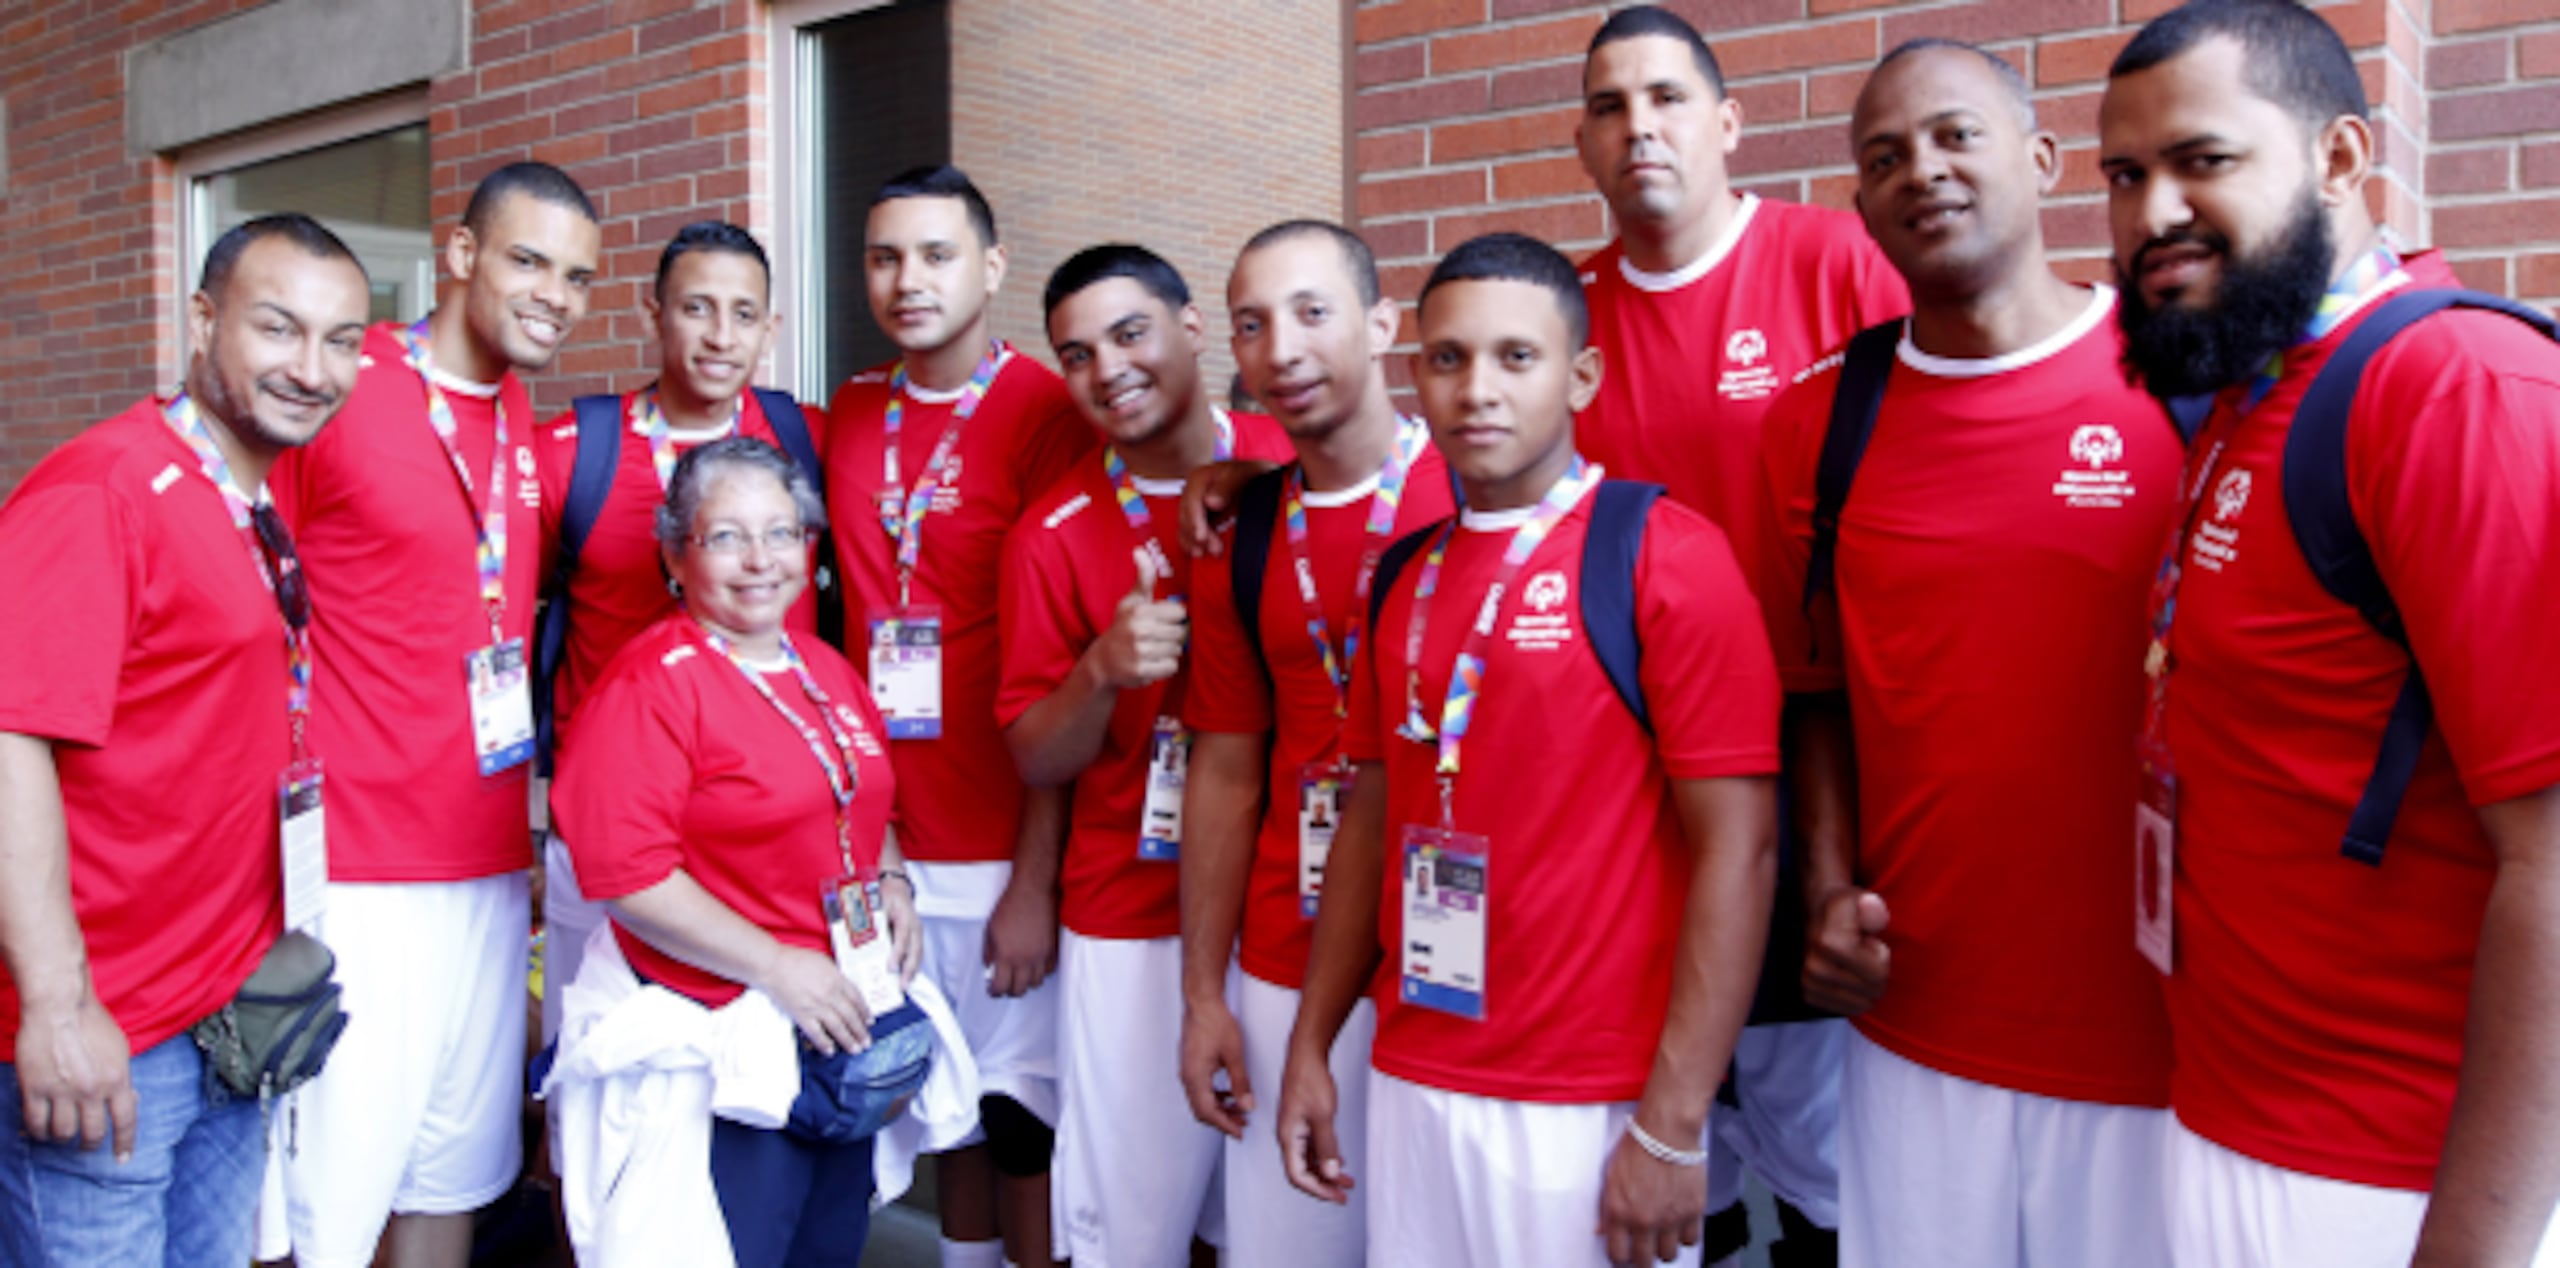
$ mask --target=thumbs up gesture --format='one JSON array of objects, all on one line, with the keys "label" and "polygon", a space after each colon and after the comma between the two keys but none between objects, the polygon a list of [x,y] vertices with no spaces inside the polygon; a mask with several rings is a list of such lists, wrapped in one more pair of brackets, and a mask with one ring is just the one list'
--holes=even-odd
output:
[{"label": "thumbs up gesture", "polygon": [[1882,937],[1890,918],[1884,899],[1872,891],[1844,885],[1825,894],[1816,908],[1808,935],[1803,985],[1807,1001],[1847,1017],[1868,1011],[1880,998],[1889,982],[1890,949]]},{"label": "thumbs up gesture", "polygon": [[1169,678],[1178,670],[1187,634],[1187,613],[1182,603],[1156,600],[1153,594],[1160,575],[1152,553],[1143,549],[1134,552],[1137,569],[1136,584],[1118,601],[1113,624],[1089,651],[1104,682],[1117,689],[1138,689]]}]

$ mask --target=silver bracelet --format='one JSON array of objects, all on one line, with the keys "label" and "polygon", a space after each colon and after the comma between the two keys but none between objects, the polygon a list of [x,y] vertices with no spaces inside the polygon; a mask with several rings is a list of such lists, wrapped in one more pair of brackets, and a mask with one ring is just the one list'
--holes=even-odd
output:
[{"label": "silver bracelet", "polygon": [[903,869],[881,869],[878,874],[879,881],[884,883],[892,879],[899,881],[907,887],[912,898],[915,891],[915,886],[910,876]]},{"label": "silver bracelet", "polygon": [[1650,1134],[1631,1115],[1627,1129],[1629,1134],[1644,1151],[1655,1159],[1670,1165],[1687,1168],[1692,1167],[1703,1168],[1706,1164],[1708,1156],[1705,1150],[1685,1151],[1672,1148]]}]

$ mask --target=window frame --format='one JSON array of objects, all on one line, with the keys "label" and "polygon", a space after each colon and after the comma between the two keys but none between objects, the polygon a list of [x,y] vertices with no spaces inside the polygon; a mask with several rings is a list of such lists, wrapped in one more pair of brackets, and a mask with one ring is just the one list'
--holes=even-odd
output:
[{"label": "window frame", "polygon": [[819,237],[829,219],[812,191],[822,130],[814,84],[818,45],[807,28],[892,4],[895,0],[777,0],[769,6],[766,44],[768,127],[757,159],[772,176],[773,210],[774,307],[787,318],[772,354],[775,380],[799,399],[825,403],[837,385],[822,381],[827,333],[816,297],[823,293],[824,244]]}]

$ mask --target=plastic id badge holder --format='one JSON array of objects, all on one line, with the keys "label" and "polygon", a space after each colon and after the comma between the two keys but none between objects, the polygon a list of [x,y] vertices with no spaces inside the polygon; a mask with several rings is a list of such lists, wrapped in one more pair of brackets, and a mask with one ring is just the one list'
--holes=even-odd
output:
[{"label": "plastic id badge holder", "polygon": [[1317,915],[1326,864],[1340,818],[1343,794],[1349,784],[1349,773],[1338,762],[1303,766],[1299,776],[1297,889],[1302,917],[1311,920]]},{"label": "plastic id badge holder", "polygon": [[892,740],[938,739],[942,732],[943,704],[942,680],[943,660],[942,621],[937,608],[874,609],[869,620],[869,677],[874,701]]},{"label": "plastic id badge holder", "polygon": [[2178,789],[2174,770],[2164,746],[2148,739],[2141,743],[2142,784],[2135,810],[2135,939],[2138,949],[2164,976],[2174,972],[2174,873]]},{"label": "plastic id badge holder", "polygon": [[475,751],[479,773],[488,777],[529,761],[533,753],[534,737],[530,686],[524,639],[514,637],[471,652],[465,659]]},{"label": "plastic id badge holder", "polygon": [[1169,862],[1178,861],[1182,829],[1182,807],[1191,734],[1176,718],[1159,716],[1153,728],[1138,852],[1141,860]]},{"label": "plastic id badge holder", "polygon": [[1408,825],[1402,837],[1402,928],[1399,993],[1402,1001],[1478,1022],[1484,1018],[1487,904],[1487,838],[1450,829]]},{"label": "plastic id badge holder", "polygon": [[822,899],[833,952],[838,967],[857,990],[872,1018],[877,1018],[902,1006],[907,1001],[881,902],[878,881],[841,876],[825,886]]},{"label": "plastic id badge holder", "polygon": [[293,761],[280,777],[278,787],[282,872],[285,907],[285,925],[288,930],[311,930],[324,912],[329,878],[321,763],[314,757]]}]

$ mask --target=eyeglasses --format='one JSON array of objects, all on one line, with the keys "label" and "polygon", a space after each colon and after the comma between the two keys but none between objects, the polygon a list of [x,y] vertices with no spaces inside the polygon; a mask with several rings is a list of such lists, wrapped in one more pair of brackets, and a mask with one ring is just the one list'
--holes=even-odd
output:
[{"label": "eyeglasses", "polygon": [[306,627],[311,619],[307,586],[290,533],[272,504],[261,503],[252,508],[251,523],[269,565],[280,613],[288,626],[296,632]]},{"label": "eyeglasses", "polygon": [[724,525],[705,533],[691,535],[690,540],[712,554],[727,557],[742,557],[748,553],[751,545],[760,544],[770,554],[778,555],[805,547],[811,538],[810,530],[801,525],[777,525],[758,532],[751,532],[742,528]]}]

